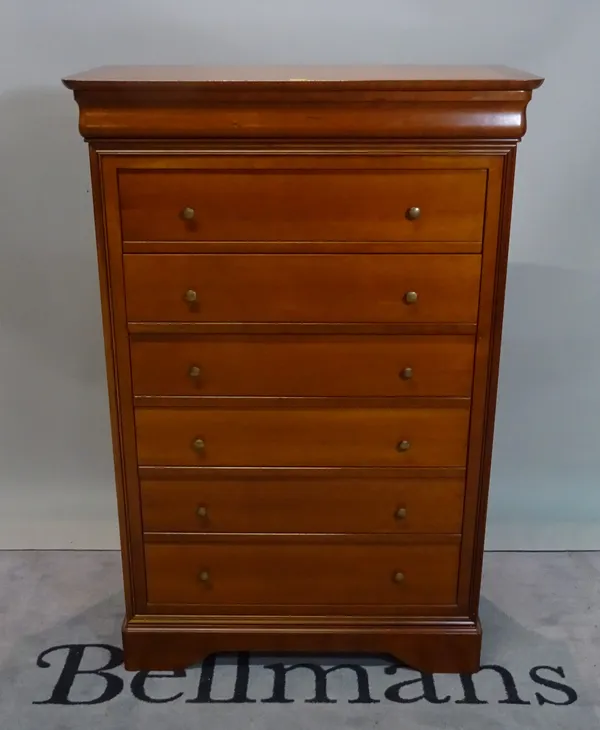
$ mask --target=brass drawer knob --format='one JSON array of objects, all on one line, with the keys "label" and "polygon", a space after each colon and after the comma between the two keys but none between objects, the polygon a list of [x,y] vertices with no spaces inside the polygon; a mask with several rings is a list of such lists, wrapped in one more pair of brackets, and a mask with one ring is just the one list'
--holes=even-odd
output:
[{"label": "brass drawer knob", "polygon": [[183,219],[188,220],[193,220],[195,216],[195,211],[193,208],[189,207],[185,207],[182,211],[181,215],[182,215]]},{"label": "brass drawer knob", "polygon": [[402,507],[401,507],[397,509],[395,514],[395,518],[399,520],[402,520],[406,518],[407,512],[406,508]]},{"label": "brass drawer knob", "polygon": [[198,517],[202,518],[206,518],[208,515],[208,511],[206,507],[202,505],[198,507],[196,511]]},{"label": "brass drawer knob", "polygon": [[402,583],[404,580],[404,574],[401,572],[396,572],[393,577],[395,583]]},{"label": "brass drawer knob", "polygon": [[413,369],[410,367],[406,367],[400,372],[400,376],[403,380],[407,380],[412,379],[413,375]]},{"label": "brass drawer knob", "polygon": [[193,378],[196,378],[200,376],[201,372],[201,371],[200,367],[196,366],[191,366],[189,370],[189,376]]},{"label": "brass drawer knob", "polygon": [[404,294],[404,299],[407,304],[411,304],[416,303],[418,299],[418,294],[413,291],[409,291]]},{"label": "brass drawer knob", "polygon": [[203,452],[205,448],[205,444],[204,440],[200,438],[196,438],[193,442],[192,445],[195,451],[199,452]]},{"label": "brass drawer knob", "polygon": [[405,452],[409,450],[410,448],[410,442],[407,440],[401,440],[397,445],[397,450],[400,452]]},{"label": "brass drawer knob", "polygon": [[199,573],[198,578],[200,582],[206,583],[209,581],[210,577],[209,572],[205,570],[204,570]]},{"label": "brass drawer knob", "polygon": [[413,221],[418,219],[421,215],[421,209],[418,207],[410,207],[406,212],[406,216],[409,220]]},{"label": "brass drawer knob", "polygon": [[197,294],[195,290],[190,289],[185,292],[184,297],[185,301],[192,303],[197,301]]}]

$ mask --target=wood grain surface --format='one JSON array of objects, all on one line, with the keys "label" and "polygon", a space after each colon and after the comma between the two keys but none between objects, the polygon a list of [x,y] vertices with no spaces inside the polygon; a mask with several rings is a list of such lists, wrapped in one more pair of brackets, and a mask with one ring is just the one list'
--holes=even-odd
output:
[{"label": "wood grain surface", "polygon": [[[477,320],[481,258],[477,255],[364,255],[328,254],[316,255],[302,254],[262,255],[246,254],[167,255],[125,254],[124,259],[127,310],[129,322],[368,322],[460,322],[471,323]],[[406,294],[413,290],[419,299],[413,304],[407,303]],[[195,292],[196,300],[190,304],[184,297],[189,290]]]},{"label": "wood grain surface", "polygon": [[276,532],[303,533],[386,533],[396,534],[417,533],[460,533],[464,492],[464,479],[406,479],[399,476],[395,479],[384,479],[375,475],[367,479],[303,479],[286,476],[259,479],[197,480],[141,480],[141,493],[144,527],[145,532],[204,532],[265,533]]},{"label": "wood grain surface", "polygon": [[[249,251],[253,241],[480,241],[482,234],[486,179],[486,170],[430,170],[416,171],[335,169],[335,160],[331,160],[331,168],[304,169],[286,168],[280,163],[271,169],[213,169],[144,171],[123,169],[119,177],[123,238],[127,241],[203,240],[208,241],[247,241]],[[421,217],[412,221],[406,214],[411,207],[419,207]],[[181,214],[186,207],[194,210],[194,219],[186,220]]]},{"label": "wood grain surface", "polygon": [[[465,466],[469,418],[469,410],[463,407],[451,408],[376,408],[362,407],[328,408],[289,408],[263,407],[253,409],[245,408],[194,409],[138,408],[136,414],[138,454],[139,465],[253,466]],[[403,440],[410,441],[410,449],[400,453],[396,447]],[[198,453],[192,443],[199,438],[205,442],[205,449]]]},{"label": "wood grain surface", "polygon": [[468,336],[432,336],[263,335],[233,336],[224,335],[185,337],[157,335],[153,337],[134,337],[131,342],[131,355],[133,388],[136,396],[346,396],[363,397],[388,396],[469,396],[471,389],[475,339]]},{"label": "wood grain surface", "polygon": [[[148,600],[158,604],[162,602],[188,604],[192,612],[194,605],[207,607],[217,604],[277,604],[290,607],[308,602],[312,604],[450,604],[455,603],[458,550],[456,546],[414,546],[347,544],[326,545],[305,542],[296,544],[255,544],[146,544],[146,557],[148,568]],[[404,579],[397,583],[394,576],[401,572]],[[209,573],[206,581],[199,579],[202,572]]]}]

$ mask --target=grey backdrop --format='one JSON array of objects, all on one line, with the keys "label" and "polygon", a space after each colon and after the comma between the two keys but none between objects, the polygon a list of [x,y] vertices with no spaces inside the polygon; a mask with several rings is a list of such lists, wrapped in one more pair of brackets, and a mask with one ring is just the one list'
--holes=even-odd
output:
[{"label": "grey backdrop", "polygon": [[547,77],[529,109],[529,133],[519,152],[487,548],[600,549],[600,446],[600,259],[596,233],[600,198],[600,54],[597,46],[600,6],[598,0],[307,0],[224,0],[220,2],[148,0],[2,0],[0,40],[0,547],[117,547],[117,529],[90,194],[86,150],[78,135],[76,105],[58,80],[64,75],[107,63],[507,63]]}]

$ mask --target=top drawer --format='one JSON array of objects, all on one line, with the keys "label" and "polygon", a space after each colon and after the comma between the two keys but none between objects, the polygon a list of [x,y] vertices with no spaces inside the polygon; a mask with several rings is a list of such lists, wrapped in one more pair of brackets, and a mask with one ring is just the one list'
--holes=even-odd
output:
[{"label": "top drawer", "polygon": [[194,168],[122,168],[118,176],[123,240],[129,242],[152,241],[299,241],[344,242],[443,241],[480,242],[482,235],[487,172],[480,169],[399,169],[389,166],[379,169],[342,166],[340,162],[308,157],[302,159],[302,166],[289,162],[286,158],[264,161],[243,160],[223,161],[202,158]]}]

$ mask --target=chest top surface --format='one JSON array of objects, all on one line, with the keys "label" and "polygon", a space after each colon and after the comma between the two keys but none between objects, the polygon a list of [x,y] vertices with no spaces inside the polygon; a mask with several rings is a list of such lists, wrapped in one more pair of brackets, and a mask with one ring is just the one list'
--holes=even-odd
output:
[{"label": "chest top surface", "polygon": [[65,78],[64,83],[71,90],[145,85],[157,89],[183,85],[204,89],[227,86],[256,86],[284,88],[344,88],[412,90],[530,90],[538,87],[544,79],[529,73],[501,65],[466,66],[446,65],[384,65],[362,66],[331,65],[215,66],[103,66]]}]

